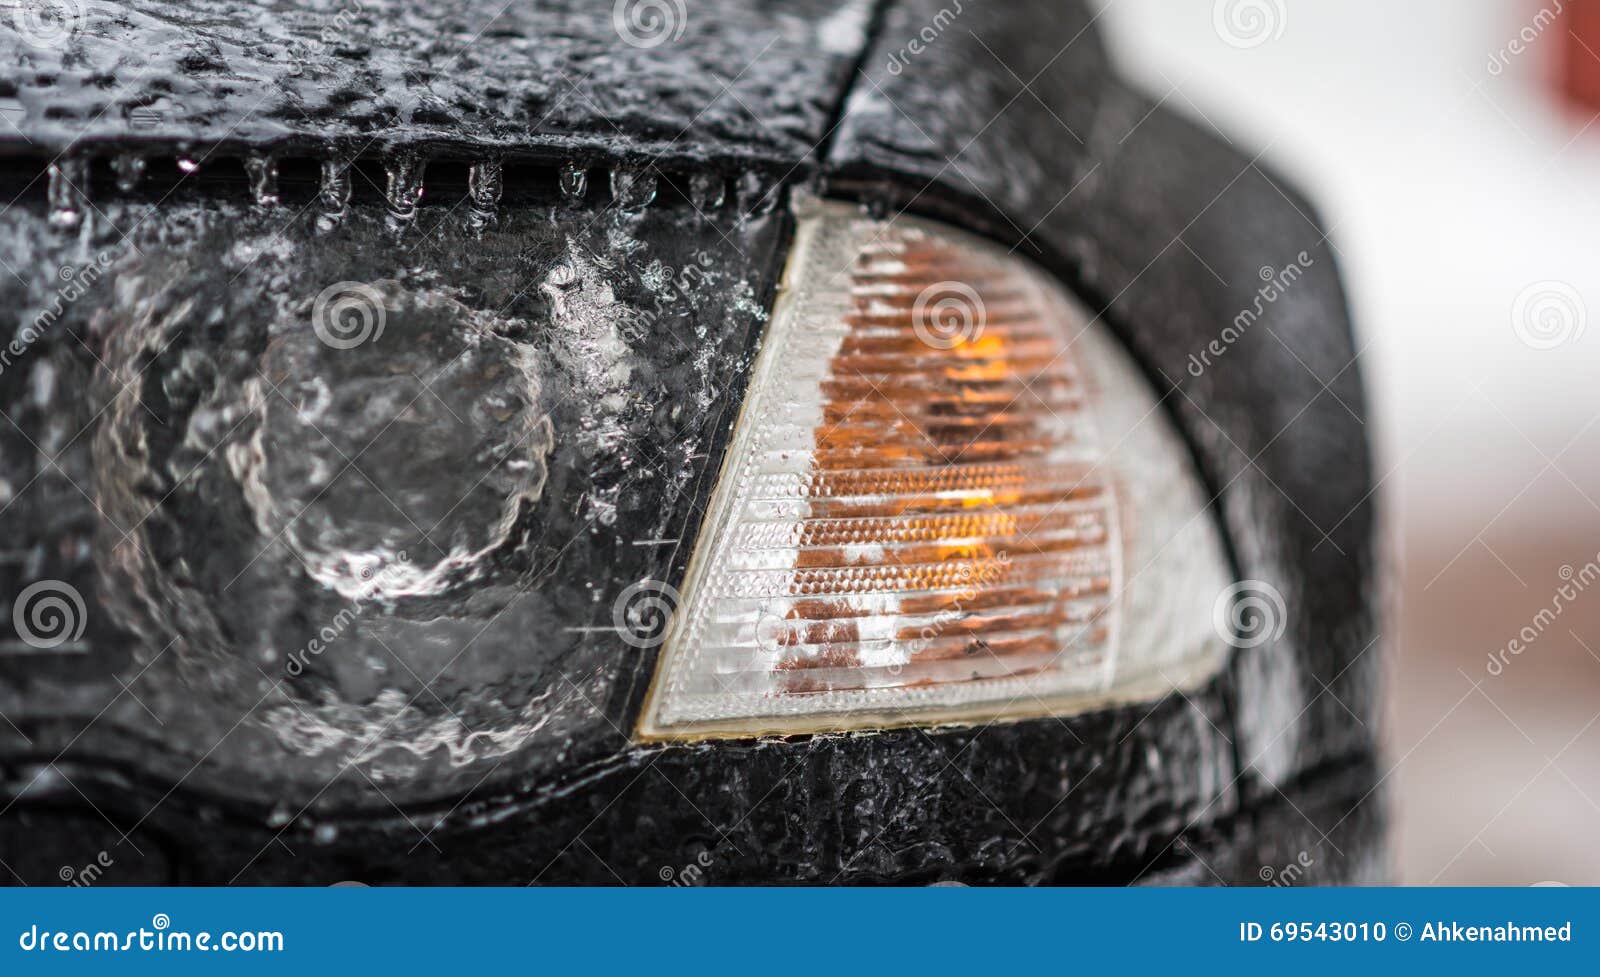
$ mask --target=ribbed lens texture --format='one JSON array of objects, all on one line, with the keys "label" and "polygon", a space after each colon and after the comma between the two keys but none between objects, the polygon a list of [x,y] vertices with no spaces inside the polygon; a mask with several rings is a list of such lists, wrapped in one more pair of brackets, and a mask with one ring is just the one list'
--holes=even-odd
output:
[{"label": "ribbed lens texture", "polygon": [[1116,482],[1094,415],[1098,384],[1084,363],[1084,317],[1027,264],[990,247],[916,222],[877,223],[827,204],[823,216],[803,220],[790,270],[671,635],[645,721],[647,734],[700,728],[779,732],[892,724],[922,717],[953,718],[981,702],[975,717],[1050,711],[1049,700],[1104,691],[1113,682],[1123,554]]}]

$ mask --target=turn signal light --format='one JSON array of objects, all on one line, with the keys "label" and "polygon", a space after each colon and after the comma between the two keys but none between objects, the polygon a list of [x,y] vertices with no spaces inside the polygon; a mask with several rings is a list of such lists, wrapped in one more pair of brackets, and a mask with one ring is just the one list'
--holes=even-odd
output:
[{"label": "turn signal light", "polygon": [[1212,627],[1212,605],[1230,580],[1217,531],[1184,449],[1126,352],[1055,282],[1021,259],[969,235],[919,220],[872,221],[850,205],[804,201],[788,269],[641,720],[645,739],[805,733],[909,724],[974,723],[1061,713],[1156,696],[1215,672],[1226,644]]}]

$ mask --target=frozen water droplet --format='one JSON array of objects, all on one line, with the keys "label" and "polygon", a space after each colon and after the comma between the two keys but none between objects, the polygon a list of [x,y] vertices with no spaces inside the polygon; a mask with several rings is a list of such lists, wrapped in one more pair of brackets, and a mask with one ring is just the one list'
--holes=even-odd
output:
[{"label": "frozen water droplet", "polygon": [[278,164],[274,157],[262,155],[249,155],[244,162],[252,200],[258,206],[267,207],[274,206],[279,202],[278,185]]},{"label": "frozen water droplet", "polygon": [[739,176],[737,183],[737,201],[740,213],[745,216],[754,217],[763,216],[772,212],[778,203],[779,189],[777,183],[770,183],[759,174],[753,171],[747,171]]},{"label": "frozen water droplet", "polygon": [[725,200],[726,181],[720,173],[700,172],[692,175],[690,179],[690,199],[693,206],[702,212],[720,208]]},{"label": "frozen water droplet", "polygon": [[643,211],[657,196],[657,176],[651,168],[616,166],[611,170],[610,179],[612,198],[622,211],[631,213]]},{"label": "frozen water droplet", "polygon": [[313,838],[316,843],[325,845],[330,844],[336,840],[338,836],[338,828],[333,825],[324,823],[317,825],[313,832]]},{"label": "frozen water droplet", "polygon": [[387,211],[385,225],[392,234],[402,234],[414,221],[417,214],[417,206],[423,194],[423,174],[426,164],[426,160],[411,154],[403,154],[398,156],[386,166],[386,197]]},{"label": "frozen water droplet", "polygon": [[146,170],[146,160],[140,155],[133,153],[122,153],[113,158],[111,165],[115,178],[115,184],[118,192],[129,193],[136,188]]},{"label": "frozen water droplet", "polygon": [[270,827],[278,828],[288,824],[292,817],[292,813],[287,803],[280,803],[273,807],[268,816],[267,822]]},{"label": "frozen water droplet", "polygon": [[186,175],[191,174],[197,171],[199,167],[199,163],[191,157],[178,157],[177,165],[181,172]]},{"label": "frozen water droplet", "polygon": [[86,158],[62,158],[51,164],[48,170],[47,193],[49,208],[49,223],[57,229],[70,230],[77,228],[83,223],[87,202],[86,192],[88,171]]},{"label": "frozen water droplet", "polygon": [[569,200],[578,200],[585,195],[587,188],[587,170],[575,161],[569,161],[562,165],[559,176],[559,189],[562,196]]},{"label": "frozen water droplet", "polygon": [[341,158],[323,160],[321,167],[321,182],[318,197],[318,215],[316,219],[317,230],[325,233],[334,229],[341,223],[347,212],[351,191],[349,171],[349,160]]},{"label": "frozen water droplet", "polygon": [[566,293],[577,291],[582,285],[577,271],[571,264],[559,263],[550,269],[541,290],[549,296],[556,312],[560,314],[566,314]]},{"label": "frozen water droplet", "polygon": [[468,222],[470,228],[477,234],[497,223],[497,211],[503,190],[503,175],[501,160],[489,160],[472,165],[469,170],[469,190],[470,204]]},{"label": "frozen water droplet", "polygon": [[548,280],[551,285],[564,290],[569,289],[577,284],[578,278],[576,270],[569,264],[562,263],[554,266],[549,273]]}]

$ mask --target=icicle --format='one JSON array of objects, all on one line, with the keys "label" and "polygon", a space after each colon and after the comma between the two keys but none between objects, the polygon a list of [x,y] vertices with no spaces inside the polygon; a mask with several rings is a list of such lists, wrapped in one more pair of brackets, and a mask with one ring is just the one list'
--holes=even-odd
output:
[{"label": "icicle", "polygon": [[610,175],[611,193],[616,206],[624,212],[634,213],[644,210],[657,196],[657,178],[654,171],[645,167],[616,166],[612,169]]},{"label": "icicle", "polygon": [[398,155],[385,167],[386,177],[386,227],[393,234],[402,234],[416,220],[418,204],[423,194],[423,175],[427,161],[413,154],[403,153]]},{"label": "icicle", "polygon": [[770,184],[759,174],[753,171],[747,171],[739,176],[736,187],[738,208],[742,216],[757,217],[771,213],[778,205],[779,189],[777,184]]},{"label": "icicle", "polygon": [[87,208],[87,189],[88,167],[86,158],[74,158],[60,158],[49,166],[47,181],[47,194],[49,210],[49,224],[60,230],[74,230],[84,222]]},{"label": "icicle", "polygon": [[721,208],[725,201],[726,181],[721,174],[712,172],[697,172],[691,176],[689,189],[691,203],[700,213]]},{"label": "icicle", "polygon": [[274,157],[256,154],[252,154],[245,159],[244,164],[249,183],[252,200],[257,206],[266,207],[274,206],[279,202],[278,183],[278,164]]},{"label": "icicle", "polygon": [[498,220],[497,212],[503,189],[502,164],[500,160],[488,160],[471,165],[468,172],[469,202],[468,226],[475,233],[481,234],[484,230],[495,225]]},{"label": "icicle", "polygon": [[567,161],[561,168],[559,178],[559,187],[562,197],[570,201],[577,201],[585,195],[587,188],[587,170],[574,161]]},{"label": "icicle", "polygon": [[115,178],[115,184],[118,192],[129,193],[136,189],[146,169],[146,161],[142,156],[131,152],[117,155],[110,161]]},{"label": "icicle", "polygon": [[350,160],[343,158],[325,159],[321,165],[321,182],[317,200],[318,212],[316,227],[319,232],[325,233],[333,230],[341,223],[347,214],[351,191],[349,168]]}]

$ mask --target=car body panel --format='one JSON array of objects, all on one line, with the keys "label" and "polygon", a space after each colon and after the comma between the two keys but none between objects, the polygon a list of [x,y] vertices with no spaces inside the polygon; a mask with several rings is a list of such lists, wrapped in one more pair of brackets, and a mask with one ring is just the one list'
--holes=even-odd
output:
[{"label": "car body panel", "polygon": [[[1374,524],[1362,391],[1335,256],[1311,208],[1256,158],[1119,82],[1085,4],[1034,3],[1011,8],[899,1],[868,4],[695,4],[679,37],[636,47],[596,5],[524,4],[480,34],[457,69],[450,53],[492,10],[414,3],[399,18],[358,10],[347,41],[324,41],[328,22],[206,1],[192,23],[140,3],[121,19],[95,11],[66,51],[16,53],[38,73],[11,94],[26,107],[25,141],[0,139],[22,175],[77,137],[97,169],[118,152],[201,159],[201,176],[107,197],[95,172],[100,225],[75,236],[50,229],[51,202],[34,186],[0,218],[14,309],[45,308],[61,285],[57,271],[111,247],[116,257],[39,348],[52,372],[0,371],[8,484],[60,481],[50,493],[0,514],[24,559],[6,566],[8,587],[47,577],[77,581],[96,603],[84,661],[0,660],[4,789],[0,858],[48,867],[58,809],[111,826],[129,878],[212,882],[450,881],[999,882],[1259,881],[1269,859],[1315,851],[1307,880],[1369,879],[1382,871],[1381,798],[1373,795],[1377,677]],[[1242,577],[1275,588],[1289,609],[1279,639],[1240,652],[1213,683],[1160,701],[1063,719],[778,740],[644,747],[628,738],[655,656],[608,633],[614,597],[638,581],[680,582],[784,253],[788,222],[780,200],[792,186],[943,220],[994,239],[1063,279],[1133,351],[1192,450]],[[136,404],[117,412],[139,355],[107,339],[182,308],[220,358],[340,280],[394,281],[511,322],[502,333],[538,336],[554,430],[543,496],[517,518],[530,543],[453,589],[447,599],[501,628],[467,671],[423,646],[381,682],[419,715],[414,750],[390,748],[391,714],[349,715],[373,691],[347,670],[284,705],[277,728],[227,725],[282,677],[244,672],[248,641],[167,665],[159,626],[128,606],[95,504],[136,442],[97,412],[148,431]],[[314,180],[295,190],[293,159],[371,158],[340,231],[316,233]],[[598,323],[644,321],[627,340],[627,368],[644,391],[618,411],[586,368],[582,341]],[[239,571],[260,579],[223,621],[254,620],[250,607],[307,609],[307,633],[338,606],[285,601],[296,568],[287,560]],[[286,236],[250,202],[242,156],[284,156],[283,203],[310,211]],[[446,228],[424,244],[390,237],[394,172],[427,157],[418,228]],[[491,231],[468,236],[469,163],[504,158],[506,191]],[[575,270],[612,304],[587,310],[562,361],[558,286]],[[718,277],[658,301],[647,285],[710,249]],[[196,507],[135,527],[170,539],[155,567],[197,543]],[[136,97],[99,116],[90,67],[120,43],[111,83]],[[339,712],[342,739],[282,740],[320,706]],[[1194,374],[1189,359],[1258,305],[1246,331]],[[653,165],[663,199],[629,207],[626,181]],[[628,416],[609,463],[580,434]],[[728,194],[709,218],[687,187],[710,174]],[[559,167],[571,161],[591,174],[588,192],[563,200]],[[1263,273],[1298,266],[1293,284],[1262,303]],[[282,64],[250,41],[257,32],[282,44]],[[435,706],[427,665],[446,677]]]}]

